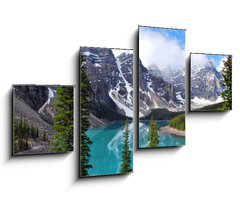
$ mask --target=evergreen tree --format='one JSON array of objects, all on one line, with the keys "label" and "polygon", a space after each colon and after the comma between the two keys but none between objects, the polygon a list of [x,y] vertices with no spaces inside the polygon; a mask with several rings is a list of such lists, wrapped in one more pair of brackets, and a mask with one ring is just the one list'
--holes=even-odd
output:
[{"label": "evergreen tree", "polygon": [[36,130],[36,138],[39,138],[39,129],[37,125]]},{"label": "evergreen tree", "polygon": [[129,135],[128,124],[128,120],[126,117],[125,124],[125,129],[123,137],[123,143],[122,160],[121,169],[121,173],[123,173],[123,174],[131,171],[132,169],[130,168],[131,162],[131,153],[129,143]]},{"label": "evergreen tree", "polygon": [[73,87],[69,86],[59,86],[57,90],[57,101],[55,104],[57,112],[57,114],[55,117],[54,128],[57,133],[58,134],[53,137],[53,141],[52,143],[53,147],[52,151],[55,152],[63,152],[72,151],[73,149]]},{"label": "evergreen tree", "polygon": [[231,110],[232,108],[232,56],[229,55],[227,58],[227,61],[224,62],[224,66],[222,72],[222,73],[224,80],[224,86],[226,86],[226,90],[221,93],[221,95],[225,102],[224,103],[223,110]]},{"label": "evergreen tree", "polygon": [[25,141],[24,150],[28,150],[28,146],[29,136],[29,132],[30,130],[28,121],[25,119],[24,122],[24,137]]},{"label": "evergreen tree", "polygon": [[18,118],[14,118],[13,123],[13,131],[14,153],[16,153],[24,151],[29,149],[29,140],[30,138],[34,138],[36,135],[36,129],[34,125],[29,123],[27,119],[21,116],[18,120]]},{"label": "evergreen tree", "polygon": [[185,131],[185,114],[179,114],[181,115],[176,115],[175,117],[170,120],[170,125],[169,123],[170,127],[171,127],[175,129]]},{"label": "evergreen tree", "polygon": [[13,123],[13,131],[14,137],[13,135],[14,148],[13,146],[14,153],[20,152],[19,151],[19,124],[20,124],[18,119],[14,118]]},{"label": "evergreen tree", "polygon": [[90,150],[90,146],[92,142],[86,133],[90,126],[89,119],[90,115],[88,98],[89,84],[88,78],[84,71],[86,67],[84,56],[81,57],[82,64],[80,67],[80,80],[81,78],[80,87],[80,172],[81,176],[88,176],[88,169],[92,168],[92,164],[89,164]]},{"label": "evergreen tree", "polygon": [[43,140],[45,143],[47,140],[47,138],[48,134],[46,130],[44,130],[43,135],[42,141]]},{"label": "evergreen tree", "polygon": [[23,127],[24,129],[23,124],[23,119],[21,115],[19,123],[19,131],[18,135],[19,139],[18,137],[19,143],[19,151],[21,152],[23,149],[23,131],[24,133]]},{"label": "evergreen tree", "polygon": [[13,132],[14,136],[14,153],[15,153],[30,149],[29,148],[29,144],[28,146],[29,140],[30,129],[28,121],[21,116],[20,119],[14,119],[14,128]]},{"label": "evergreen tree", "polygon": [[153,115],[150,122],[149,135],[149,145],[147,146],[152,147],[156,147],[159,143],[159,138],[157,124],[156,120],[153,120]]},{"label": "evergreen tree", "polygon": [[30,129],[30,137],[34,139],[36,139],[36,129],[34,124],[32,122]]}]

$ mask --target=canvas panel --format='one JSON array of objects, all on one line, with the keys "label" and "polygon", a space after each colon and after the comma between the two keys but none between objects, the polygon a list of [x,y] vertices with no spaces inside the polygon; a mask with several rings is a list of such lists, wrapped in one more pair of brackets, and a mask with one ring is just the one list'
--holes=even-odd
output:
[{"label": "canvas panel", "polygon": [[143,26],[139,26],[139,106],[139,148],[150,148],[176,146],[180,146],[185,144],[185,30]]},{"label": "canvas panel", "polygon": [[132,50],[124,49],[98,48],[88,47],[80,47],[80,58],[81,62],[80,67],[80,177],[98,176],[107,175],[123,174],[132,171],[133,165],[133,121],[133,75],[132,71],[133,67],[133,54]]},{"label": "canvas panel", "polygon": [[230,55],[211,54],[197,53],[191,53],[190,60],[190,101],[189,103],[190,107],[190,111],[198,112],[207,111],[209,112],[214,111],[224,111],[232,109],[232,56]]},{"label": "canvas panel", "polygon": [[26,155],[56,153],[63,153],[73,151],[73,120],[74,114],[73,110],[74,108],[73,103],[74,93],[73,86],[49,85],[12,85],[13,99],[13,155]]}]

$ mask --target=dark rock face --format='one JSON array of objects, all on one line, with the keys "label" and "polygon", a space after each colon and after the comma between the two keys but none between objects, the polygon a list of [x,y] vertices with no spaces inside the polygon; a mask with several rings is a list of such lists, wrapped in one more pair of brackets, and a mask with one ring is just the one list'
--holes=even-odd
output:
[{"label": "dark rock face", "polygon": [[213,61],[208,61],[205,65],[201,66],[192,66],[191,73],[191,100],[195,97],[202,98],[207,100],[214,101],[218,99],[222,92],[225,88],[223,85],[223,78],[220,72],[217,71],[212,62]]},{"label": "dark rock face", "polygon": [[126,114],[127,113],[116,105],[115,101],[117,101],[124,105],[128,107],[132,107],[132,102],[128,98],[133,96],[130,90],[129,92],[129,86],[132,91],[132,54],[121,53],[116,59],[111,49],[105,48],[93,48],[81,47],[81,53],[86,59],[86,68],[85,73],[87,74],[90,86],[89,91],[89,99],[91,107],[91,114],[100,119],[112,120],[123,119]]},{"label": "dark rock face", "polygon": [[88,48],[83,48],[85,49],[80,49],[84,52],[90,52],[89,56],[86,57],[86,65],[87,65],[85,73],[88,75],[89,82],[91,86],[91,93],[92,91],[91,98],[92,100],[97,102],[102,101],[109,105],[114,106],[114,104],[108,94],[108,91],[112,88],[110,87],[115,87],[117,83],[117,81],[116,77],[119,76],[119,71],[118,73],[117,68],[114,56],[111,50],[110,49]]},{"label": "dark rock face", "polygon": [[174,86],[175,92],[180,95],[181,95],[182,98],[185,99],[185,70],[183,69],[175,69],[170,66],[167,67],[161,70],[161,77],[166,81],[170,83]]},{"label": "dark rock face", "polygon": [[29,106],[31,108],[36,111],[38,111],[41,107],[48,99],[48,88],[45,86],[33,86],[15,85],[17,86],[13,86],[14,90],[14,95],[19,99]]}]

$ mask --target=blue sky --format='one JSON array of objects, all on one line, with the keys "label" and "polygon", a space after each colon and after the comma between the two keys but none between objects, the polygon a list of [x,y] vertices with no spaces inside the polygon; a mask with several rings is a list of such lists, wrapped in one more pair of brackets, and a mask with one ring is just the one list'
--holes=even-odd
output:
[{"label": "blue sky", "polygon": [[147,27],[139,26],[139,52],[140,58],[144,66],[147,67],[152,64],[155,64],[161,69],[169,66],[177,68],[185,68],[185,30],[173,29],[162,28],[154,27]]},{"label": "blue sky", "polygon": [[223,60],[225,60],[227,56],[225,55],[212,55],[208,54],[207,57],[208,59],[213,61],[214,65],[214,67],[218,70],[222,70],[220,69],[223,63]]},{"label": "blue sky", "polygon": [[184,48],[185,50],[185,30],[175,29],[166,28],[154,27],[144,27],[140,26],[141,31],[142,30],[146,30],[154,32],[160,33],[166,37],[167,38],[171,40],[176,40],[183,50]]}]

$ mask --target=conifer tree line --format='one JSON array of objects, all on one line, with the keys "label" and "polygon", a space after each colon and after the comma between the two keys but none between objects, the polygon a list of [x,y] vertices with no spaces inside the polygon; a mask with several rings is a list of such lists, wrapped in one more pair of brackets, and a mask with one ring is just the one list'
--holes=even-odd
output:
[{"label": "conifer tree line", "polygon": [[132,171],[131,166],[131,152],[129,142],[129,137],[128,122],[128,118],[126,118],[125,123],[125,129],[123,135],[123,143],[122,158],[121,169],[121,173],[124,173],[122,174]]},{"label": "conifer tree line", "polygon": [[[73,149],[73,138],[74,118],[73,107],[74,109],[73,100],[73,87],[71,86],[58,86],[57,91],[57,100],[55,103],[57,114],[54,119],[54,124],[53,126],[56,133],[51,143],[53,147],[52,150],[54,152],[65,152],[72,151]],[[43,136],[43,140],[46,141],[47,137],[46,133],[44,131]]]},{"label": "conifer tree line", "polygon": [[181,114],[176,116],[170,120],[170,127],[174,128],[178,130],[185,131],[185,114]]},{"label": "conifer tree line", "polygon": [[80,68],[80,81],[81,79],[80,86],[80,175],[84,177],[89,175],[87,170],[93,167],[89,162],[89,159],[91,155],[90,148],[90,144],[91,146],[92,142],[86,133],[90,126],[89,120],[90,116],[90,107],[88,99],[89,95],[88,91],[90,87],[89,84],[88,78],[84,70],[86,69],[86,60],[82,54],[81,57],[81,62],[82,64]]},{"label": "conifer tree line", "polygon": [[221,94],[222,98],[224,99],[224,103],[223,110],[231,110],[232,108],[232,57],[230,54],[225,62],[224,60],[224,66],[222,72],[222,73],[224,80],[224,84],[222,85],[226,86],[226,90],[224,90]]},{"label": "conifer tree line", "polygon": [[14,118],[13,124],[14,142],[14,153],[16,153],[28,150],[30,149],[29,142],[30,139],[35,139],[39,138],[39,131],[38,126],[37,126],[33,123],[30,124],[25,118],[21,117],[18,119],[19,118]]},{"label": "conifer tree line", "polygon": [[150,121],[149,136],[149,142],[148,146],[151,147],[155,147],[159,144],[160,140],[159,138],[157,125],[157,121],[153,119],[153,116],[152,116]]}]

